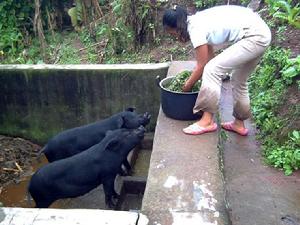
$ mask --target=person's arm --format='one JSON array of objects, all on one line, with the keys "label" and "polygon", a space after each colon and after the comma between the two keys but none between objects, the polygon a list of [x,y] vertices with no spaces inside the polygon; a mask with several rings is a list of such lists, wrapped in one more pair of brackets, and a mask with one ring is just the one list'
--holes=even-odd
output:
[{"label": "person's arm", "polygon": [[197,64],[193,71],[191,75],[187,80],[184,85],[182,89],[185,93],[186,92],[190,91],[196,82],[201,78],[204,67],[211,58],[213,58],[213,47],[207,44],[199,46],[196,49],[195,47],[196,58]]}]

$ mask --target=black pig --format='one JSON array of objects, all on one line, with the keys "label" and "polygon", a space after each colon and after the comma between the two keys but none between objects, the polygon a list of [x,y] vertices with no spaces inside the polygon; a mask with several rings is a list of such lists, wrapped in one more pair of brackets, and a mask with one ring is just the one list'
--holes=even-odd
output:
[{"label": "black pig", "polygon": [[144,137],[145,130],[143,126],[136,129],[120,129],[112,131],[108,131],[104,139],[99,143],[93,146],[87,150],[68,158],[62,159],[46,165],[40,168],[32,177],[28,186],[28,190],[35,202],[37,208],[48,208],[55,200],[66,198],[71,198],[83,195],[87,193],[101,184],[103,184],[105,196],[105,202],[107,207],[111,208],[115,207],[114,198],[118,196],[114,188],[114,183],[117,173],[119,173],[122,163],[126,160],[127,162],[127,155]]},{"label": "black pig", "polygon": [[48,161],[51,162],[72,156],[81,152],[100,142],[104,138],[105,134],[108,130],[113,130],[122,128],[126,128],[133,129],[137,128],[141,125],[146,126],[149,122],[151,117],[149,113],[139,114],[135,113],[133,108],[128,108],[128,109],[103,120],[83,126],[70,129],[62,132],[51,138],[39,154],[44,153]]}]

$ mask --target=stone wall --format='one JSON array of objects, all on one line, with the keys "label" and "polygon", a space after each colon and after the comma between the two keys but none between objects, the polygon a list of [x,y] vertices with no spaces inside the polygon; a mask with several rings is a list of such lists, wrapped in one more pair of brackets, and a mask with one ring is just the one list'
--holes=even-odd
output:
[{"label": "stone wall", "polygon": [[6,135],[23,137],[41,143],[45,143],[50,137],[63,130],[82,125],[106,118],[115,113],[132,106],[140,113],[147,111],[152,114],[152,120],[148,130],[153,132],[159,108],[160,100],[160,90],[156,85],[155,76],[166,77],[169,64],[165,63],[164,64],[108,65],[73,65],[66,66],[44,65],[26,66],[28,65],[0,65],[0,133]]}]

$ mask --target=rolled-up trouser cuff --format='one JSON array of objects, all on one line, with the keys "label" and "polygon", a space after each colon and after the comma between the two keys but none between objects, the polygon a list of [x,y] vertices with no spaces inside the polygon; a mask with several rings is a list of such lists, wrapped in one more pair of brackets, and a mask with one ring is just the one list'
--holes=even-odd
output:
[{"label": "rolled-up trouser cuff", "polygon": [[193,113],[196,114],[200,112],[201,111],[209,112],[215,114],[218,110],[219,101],[220,97],[220,87],[218,87],[219,90],[214,90],[211,88],[207,87],[203,87],[200,91],[197,98],[195,105],[193,109]]},{"label": "rolled-up trouser cuff", "polygon": [[233,110],[233,114],[232,114],[234,118],[239,119],[237,120],[241,120],[243,121],[248,119],[249,117],[250,119],[251,113],[250,109],[249,111],[246,112],[246,111],[242,113],[238,113],[234,111]]}]

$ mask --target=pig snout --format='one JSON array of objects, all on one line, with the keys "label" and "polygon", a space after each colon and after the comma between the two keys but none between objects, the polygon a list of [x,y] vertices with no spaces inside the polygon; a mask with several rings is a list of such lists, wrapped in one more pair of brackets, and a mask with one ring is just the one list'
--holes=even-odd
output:
[{"label": "pig snout", "polygon": [[135,129],[139,127],[141,125],[146,126],[150,121],[151,115],[147,112],[143,114],[137,114],[134,112],[124,112],[123,116],[122,114],[123,123],[121,127],[122,128]]},{"label": "pig snout", "polygon": [[141,126],[138,127],[135,131],[138,137],[143,138],[146,131],[145,127],[141,125]]},{"label": "pig snout", "polygon": [[144,126],[147,126],[145,125],[149,124],[151,118],[151,114],[147,112],[143,114],[140,119],[140,124]]}]

